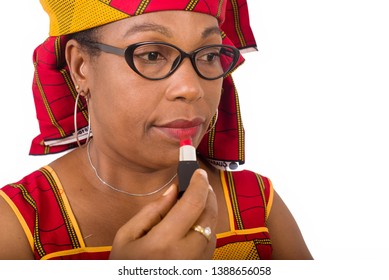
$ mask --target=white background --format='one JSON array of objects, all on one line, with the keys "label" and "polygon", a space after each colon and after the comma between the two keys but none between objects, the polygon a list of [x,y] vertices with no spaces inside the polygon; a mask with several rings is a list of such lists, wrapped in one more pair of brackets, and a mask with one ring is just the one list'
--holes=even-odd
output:
[{"label": "white background", "polygon": [[[290,208],[300,226],[306,241],[316,260],[360,260],[389,259],[389,229],[387,215],[389,211],[387,199],[389,156],[389,135],[388,128],[389,114],[387,99],[389,92],[389,5],[387,1],[370,0],[360,1],[333,0],[321,1],[276,1],[249,0],[252,27],[256,36],[259,52],[245,54],[247,61],[235,74],[235,80],[240,94],[241,108],[247,136],[246,167],[271,178],[276,189]],[[31,88],[33,74],[32,51],[48,36],[48,19],[38,1],[24,0],[20,1],[5,1],[1,6],[0,28],[2,37],[0,46],[1,60],[0,80],[1,86],[0,125],[1,133],[0,148],[1,160],[0,185],[16,181],[42,165],[49,162],[57,156],[28,156],[31,139],[38,133]]]}]

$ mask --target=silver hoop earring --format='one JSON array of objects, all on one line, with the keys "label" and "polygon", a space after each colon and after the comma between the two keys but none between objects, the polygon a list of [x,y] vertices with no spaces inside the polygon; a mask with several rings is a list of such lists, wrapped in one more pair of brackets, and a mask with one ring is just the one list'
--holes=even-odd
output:
[{"label": "silver hoop earring", "polygon": [[[77,114],[78,102],[81,94],[78,92],[76,97],[74,111],[74,125],[75,135],[76,141],[79,147],[82,147],[81,143],[80,143],[78,127],[77,126]],[[88,127],[86,141],[84,145],[88,143],[90,139],[91,133],[91,119],[88,112]],[[87,104],[88,106],[88,98],[86,98]],[[81,129],[81,134],[83,134],[82,131]]]},{"label": "silver hoop earring", "polygon": [[209,133],[215,126],[218,118],[218,109],[216,109],[216,112],[211,121],[210,126],[206,133],[205,134]]}]

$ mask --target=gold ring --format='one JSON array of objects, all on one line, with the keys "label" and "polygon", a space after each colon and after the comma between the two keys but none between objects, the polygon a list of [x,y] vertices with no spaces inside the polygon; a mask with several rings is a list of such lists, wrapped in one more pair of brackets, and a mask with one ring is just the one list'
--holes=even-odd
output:
[{"label": "gold ring", "polygon": [[201,233],[209,242],[211,239],[212,232],[210,228],[211,227],[207,227],[203,228],[202,226],[198,225],[197,225],[193,227],[193,230],[198,232]]}]

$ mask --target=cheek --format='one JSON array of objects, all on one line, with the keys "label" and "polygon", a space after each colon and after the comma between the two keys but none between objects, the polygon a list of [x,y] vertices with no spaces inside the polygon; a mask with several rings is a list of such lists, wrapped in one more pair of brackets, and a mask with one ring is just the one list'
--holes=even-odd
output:
[{"label": "cheek", "polygon": [[117,85],[112,87],[106,88],[104,92],[100,91],[98,96],[96,96],[96,113],[100,116],[102,121],[105,120],[110,122],[110,125],[117,127],[136,126],[142,126],[150,113],[151,108],[150,107],[151,102],[145,102],[144,98],[142,98],[138,92],[134,92],[130,87],[121,87]]},{"label": "cheek", "polygon": [[91,90],[95,121],[94,126],[99,125],[101,129],[105,129],[105,131],[124,131],[128,128],[143,127],[151,110],[155,106],[150,98],[146,98],[147,93],[150,93],[151,89],[146,88],[143,81],[134,73],[130,71],[125,63],[124,67],[119,63],[115,65],[106,60],[106,67],[95,68],[102,69],[95,73]]},{"label": "cheek", "polygon": [[222,88],[222,81],[220,81],[220,82],[216,84],[211,88],[208,90],[209,94],[205,94],[205,96],[206,100],[209,105],[211,110],[215,110],[217,109],[220,102],[223,91]]}]

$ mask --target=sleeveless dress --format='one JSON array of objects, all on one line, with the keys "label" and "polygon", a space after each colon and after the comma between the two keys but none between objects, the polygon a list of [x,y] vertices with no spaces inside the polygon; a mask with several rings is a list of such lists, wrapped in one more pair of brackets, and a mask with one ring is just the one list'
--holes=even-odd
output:
[{"label": "sleeveless dress", "polygon": [[[0,189],[0,194],[14,211],[23,228],[36,259],[48,259],[85,260],[108,259],[110,254],[111,246],[87,247],[60,181],[51,167],[46,166],[25,177],[17,183],[7,185]],[[219,171],[229,216],[230,231],[216,234],[217,243],[213,258],[217,260],[228,259],[243,259],[247,260],[260,259],[271,259],[272,250],[270,236],[266,225],[273,199],[273,188],[271,182],[268,178],[247,170],[233,172]]]}]

